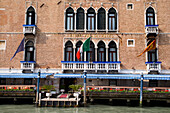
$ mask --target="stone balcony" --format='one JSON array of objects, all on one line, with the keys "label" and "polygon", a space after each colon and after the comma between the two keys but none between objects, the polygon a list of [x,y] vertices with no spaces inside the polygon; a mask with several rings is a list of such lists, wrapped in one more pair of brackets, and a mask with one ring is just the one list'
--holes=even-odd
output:
[{"label": "stone balcony", "polygon": [[153,35],[157,35],[159,30],[158,27],[158,25],[146,25],[145,27],[145,31],[146,35],[153,34]]},{"label": "stone balcony", "polygon": [[23,25],[23,31],[24,35],[28,34],[32,34],[35,35],[36,33],[36,27],[38,26],[34,25]]},{"label": "stone balcony", "polygon": [[146,66],[147,64],[147,69],[148,73],[151,72],[159,72],[160,74],[161,70],[161,63],[163,62],[145,62]]},{"label": "stone balcony", "polygon": [[119,73],[120,69],[120,63],[121,63],[120,61],[114,62],[96,62],[80,61],[61,61],[62,65],[62,69],[63,71],[66,70],[73,70],[73,72],[80,70],[95,71],[95,72],[102,71],[107,71],[105,72],[114,71],[118,71]]},{"label": "stone balcony", "polygon": [[34,61],[20,61],[21,65],[21,69],[24,70],[29,70],[33,71],[35,67],[34,67],[36,62]]}]

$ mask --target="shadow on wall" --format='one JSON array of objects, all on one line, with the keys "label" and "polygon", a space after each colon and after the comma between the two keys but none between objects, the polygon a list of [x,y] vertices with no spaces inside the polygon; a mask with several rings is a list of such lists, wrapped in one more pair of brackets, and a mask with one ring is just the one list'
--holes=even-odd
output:
[{"label": "shadow on wall", "polygon": [[37,39],[36,43],[39,44],[46,44],[48,42],[45,42],[49,39],[48,38],[45,33],[42,33],[40,29],[37,27]]}]

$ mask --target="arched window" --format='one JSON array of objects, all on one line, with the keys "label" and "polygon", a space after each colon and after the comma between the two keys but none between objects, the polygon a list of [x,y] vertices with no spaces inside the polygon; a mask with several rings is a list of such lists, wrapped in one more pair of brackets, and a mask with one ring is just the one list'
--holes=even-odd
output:
[{"label": "arched window", "polygon": [[110,8],[108,12],[108,30],[116,30],[117,28],[117,14],[115,9],[114,8]]},{"label": "arched window", "polygon": [[25,61],[34,61],[34,43],[32,41],[28,41],[25,46]]},{"label": "arched window", "polygon": [[93,42],[91,40],[90,43],[90,50],[86,52],[86,61],[92,61],[90,62],[95,61],[95,47]]},{"label": "arched window", "polygon": [[100,41],[97,46],[98,46],[98,53],[97,51],[98,55],[98,61],[102,61],[102,62],[106,61],[106,52],[105,45],[103,41]]},{"label": "arched window", "polygon": [[[78,41],[76,45],[76,49],[75,56],[76,56],[76,54],[78,51],[80,47],[83,43],[80,41]],[[81,54],[80,60],[77,59],[77,57],[76,57],[76,61],[84,61],[84,52],[82,53]]]},{"label": "arched window", "polygon": [[74,11],[70,6],[66,11],[66,30],[73,30],[74,28]]},{"label": "arched window", "polygon": [[[156,49],[148,51],[148,62],[157,62],[157,47]],[[151,42],[155,39],[150,39],[148,43],[147,42],[147,47]]]},{"label": "arched window", "polygon": [[71,41],[67,41],[67,43],[65,45],[65,61],[73,61],[73,45]]},{"label": "arched window", "polygon": [[155,25],[155,13],[153,8],[151,7],[149,7],[146,11],[146,25]]},{"label": "arched window", "polygon": [[108,53],[108,57],[109,55],[108,60],[108,61],[113,62],[113,61],[117,61],[117,50],[116,43],[113,41],[111,41],[108,46],[109,46]]},{"label": "arched window", "polygon": [[26,20],[26,24],[29,25],[35,25],[35,11],[33,7],[31,6],[30,6],[27,11]]},{"label": "arched window", "polygon": [[84,12],[83,8],[79,8],[77,11],[76,22],[76,29],[78,30],[79,29],[84,30]]},{"label": "arched window", "polygon": [[95,10],[93,8],[89,8],[87,11],[87,30],[95,30],[95,22],[96,24],[95,19]]},{"label": "arched window", "polygon": [[100,8],[98,11],[98,24],[97,25],[99,30],[105,30],[106,29],[105,25],[106,27],[106,19],[104,18],[106,18],[105,14],[106,16],[105,11],[103,8]]}]

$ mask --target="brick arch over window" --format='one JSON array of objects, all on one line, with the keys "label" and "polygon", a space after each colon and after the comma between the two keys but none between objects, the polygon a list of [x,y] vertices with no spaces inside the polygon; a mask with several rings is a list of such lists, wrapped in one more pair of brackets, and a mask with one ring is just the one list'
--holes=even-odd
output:
[{"label": "brick arch over window", "polygon": [[113,41],[111,41],[108,46],[109,46],[108,53],[108,61],[111,62],[117,61],[117,47],[115,42]]},{"label": "brick arch over window", "polygon": [[26,25],[35,25],[35,11],[33,7],[31,6],[27,9],[26,18]]},{"label": "brick arch over window", "polygon": [[73,45],[71,41],[67,41],[65,44],[65,61],[73,61]]},{"label": "brick arch over window", "polygon": [[66,14],[66,23],[65,21],[66,25],[65,23],[65,29],[68,30],[73,30],[74,28],[74,11],[70,6],[68,9],[67,7]]},{"label": "brick arch over window", "polygon": [[82,53],[81,54],[80,60],[77,59],[76,54],[78,51],[81,45],[83,44],[82,41],[78,41],[76,44],[76,50],[75,55],[76,59],[75,57],[76,61],[84,61],[84,52]]},{"label": "brick arch over window", "polygon": [[93,42],[91,40],[90,42],[90,50],[86,52],[86,61],[95,61],[95,46]]},{"label": "brick arch over window", "polygon": [[94,9],[93,8],[89,8],[87,11],[87,28],[86,26],[87,30],[95,30],[96,28],[96,15],[95,17],[96,14]]},{"label": "brick arch over window", "polygon": [[106,50],[105,43],[102,41],[100,41],[97,46],[98,46],[97,53],[98,57],[97,58],[98,61],[105,62],[106,60]]},{"label": "brick arch over window", "polygon": [[155,25],[155,12],[153,8],[151,7],[149,7],[146,11],[146,25]]},{"label": "brick arch over window", "polygon": [[99,24],[97,24],[98,30],[105,30],[106,28],[106,12],[104,8],[100,8],[98,11],[98,16],[97,14],[98,18],[97,17],[98,21],[97,23]]},{"label": "brick arch over window", "polygon": [[110,8],[108,12],[108,30],[117,30],[117,13],[115,9],[114,8]]},{"label": "brick arch over window", "polygon": [[31,41],[27,41],[25,45],[25,61],[34,61],[34,52],[35,48],[34,47],[34,43]]},{"label": "brick arch over window", "polygon": [[80,7],[80,8],[77,9],[76,23],[76,29],[79,30],[84,30],[84,9]]}]

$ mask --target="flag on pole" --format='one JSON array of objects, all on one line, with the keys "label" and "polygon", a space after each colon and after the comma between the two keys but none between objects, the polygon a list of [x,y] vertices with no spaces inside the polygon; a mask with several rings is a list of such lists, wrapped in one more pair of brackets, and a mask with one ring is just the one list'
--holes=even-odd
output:
[{"label": "flag on pole", "polygon": [[81,53],[86,52],[84,51],[89,51],[90,49],[90,41],[91,37],[89,37],[80,47],[77,53],[76,54],[77,59],[80,60]]},{"label": "flag on pole", "polygon": [[152,41],[145,49],[141,54],[136,57],[138,57],[142,55],[144,53],[151,50],[156,49],[156,39]]},{"label": "flag on pole", "polygon": [[16,54],[22,51],[24,51],[24,37],[20,44],[13,56],[10,60],[10,61],[14,58]]}]

